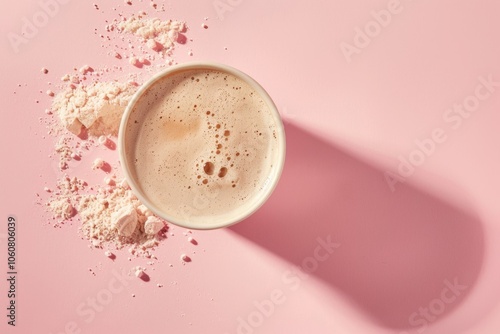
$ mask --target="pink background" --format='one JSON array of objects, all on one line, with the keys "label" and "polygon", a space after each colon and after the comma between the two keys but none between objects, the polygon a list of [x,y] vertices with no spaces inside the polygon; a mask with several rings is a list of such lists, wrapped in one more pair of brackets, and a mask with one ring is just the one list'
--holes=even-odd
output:
[{"label": "pink background", "polygon": [[[288,145],[286,166],[278,188],[265,206],[248,220],[227,229],[192,233],[199,245],[189,244],[182,228],[172,227],[173,234],[155,251],[160,261],[151,267],[139,258],[129,262],[125,250],[113,262],[78,236],[76,222],[57,230],[48,225],[41,209],[35,204],[36,194],[56,182],[55,162],[46,156],[53,150],[53,140],[38,119],[51,102],[45,94],[48,80],[55,82],[75,66],[123,66],[125,73],[134,70],[126,61],[109,57],[94,29],[103,32],[106,20],[117,17],[110,4],[96,1],[104,13],[95,10],[91,1],[67,1],[42,29],[15,53],[6,34],[19,32],[24,19],[42,10],[37,0],[5,2],[1,15],[2,126],[1,132],[0,265],[2,278],[6,271],[6,215],[15,214],[18,220],[18,320],[15,328],[6,325],[6,289],[4,277],[0,281],[0,332],[5,333],[255,333],[449,333],[492,334],[500,332],[500,190],[499,124],[500,87],[496,87],[456,129],[442,117],[450,107],[472,100],[480,76],[500,82],[500,2],[493,0],[439,1],[403,0],[381,29],[370,13],[386,9],[393,1],[336,0],[332,1],[199,0],[166,2],[167,12],[154,14],[147,1],[133,0],[132,7],[116,0],[117,11],[134,12],[144,8],[158,17],[184,20],[189,24],[188,43],[177,48],[174,57],[177,61],[210,60],[229,64],[246,72],[266,87],[285,119]],[[392,190],[384,177],[386,171],[398,173],[399,156],[421,163],[409,177]],[[71,169],[93,182],[101,182],[103,176],[91,171],[89,166],[97,155],[117,160],[117,152],[98,150]],[[152,281],[144,282],[134,278],[118,284],[113,275],[136,265],[146,265]],[[356,27],[369,27],[371,35],[348,62],[340,46],[354,43]],[[446,139],[430,148],[429,140],[435,128],[440,128]],[[106,300],[92,316],[81,309],[90,310],[88,299]],[[332,254],[318,248],[318,239],[335,243]],[[219,17],[214,5],[222,2],[231,8]],[[463,286],[456,296],[446,288],[446,282]],[[416,141],[427,143],[428,156],[418,152]],[[179,254],[188,253],[194,261],[182,266]],[[47,77],[39,73],[42,66],[51,69]],[[304,265],[311,269],[307,276],[297,268]],[[418,312],[431,308],[427,320]]]}]

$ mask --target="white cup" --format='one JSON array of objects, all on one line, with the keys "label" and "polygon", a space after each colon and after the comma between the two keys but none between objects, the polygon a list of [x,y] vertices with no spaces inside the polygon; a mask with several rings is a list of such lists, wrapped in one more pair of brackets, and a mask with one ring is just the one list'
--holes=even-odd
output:
[{"label": "white cup", "polygon": [[[133,192],[144,205],[157,215],[167,221],[176,225],[192,229],[214,229],[229,226],[245,219],[258,210],[266,201],[270,197],[278,182],[281,175],[284,164],[286,147],[285,134],[283,124],[277,108],[267,92],[253,79],[246,74],[232,67],[226,65],[209,62],[191,62],[184,64],[173,66],[157,74],[143,84],[131,99],[122,117],[119,132],[118,145],[120,160],[125,176]],[[257,193],[248,203],[243,203],[240,210],[214,217],[202,223],[193,220],[187,215],[180,217],[175,217],[170,213],[155,206],[141,187],[131,172],[131,167],[127,158],[126,138],[130,115],[139,99],[144,94],[161,79],[180,71],[202,69],[214,70],[227,73],[243,80],[256,91],[267,105],[272,115],[276,128],[277,145],[275,148],[276,152],[273,167]]]}]

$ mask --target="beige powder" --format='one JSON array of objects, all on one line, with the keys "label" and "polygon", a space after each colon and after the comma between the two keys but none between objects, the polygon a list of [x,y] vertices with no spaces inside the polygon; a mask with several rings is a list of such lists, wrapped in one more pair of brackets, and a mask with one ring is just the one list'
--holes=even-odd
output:
[{"label": "beige powder", "polygon": [[132,83],[106,82],[99,82],[84,86],[78,86],[73,89],[70,87],[57,94],[52,103],[52,110],[57,112],[61,122],[69,131],[78,136],[84,128],[88,133],[94,136],[109,135],[117,135],[121,117],[128,102],[137,89],[137,85]]},{"label": "beige powder", "polygon": [[148,48],[164,56],[171,54],[175,47],[175,43],[183,43],[183,37],[182,33],[186,32],[187,28],[186,24],[180,21],[170,20],[163,21],[158,18],[146,18],[144,13],[140,13],[139,15],[130,17],[110,27],[110,31],[116,27],[119,32],[131,34],[138,37],[142,43],[145,43]]},{"label": "beige powder", "polygon": [[[142,205],[129,188],[126,182],[114,182],[112,186],[96,186],[96,192],[91,192],[87,183],[75,177],[65,176],[59,180],[55,190],[46,205],[48,210],[52,212],[57,225],[63,223],[78,214],[81,224],[80,230],[85,238],[91,241],[93,247],[102,248],[106,245],[113,244],[115,248],[119,249],[125,246],[133,246],[135,255],[141,255],[150,256],[148,249],[158,245],[161,240],[165,238],[165,233],[168,228],[166,222],[152,215],[150,211]],[[132,214],[127,218],[132,218],[129,224],[134,228],[127,233],[123,233],[123,226],[117,226],[116,215],[125,208],[130,208]],[[155,222],[154,231],[148,226],[151,221]]]},{"label": "beige powder", "polygon": [[[82,222],[81,229],[85,237],[93,242],[94,246],[102,246],[104,243],[113,242],[118,249],[126,245],[137,245],[141,248],[148,248],[157,246],[167,229],[166,223],[162,220],[158,219],[162,226],[157,230],[155,234],[146,233],[145,224],[148,218],[148,213],[140,208],[141,204],[126,184],[122,183],[116,186],[102,187],[98,188],[96,194],[86,194],[81,196],[76,206]],[[129,220],[128,225],[134,227],[129,231],[122,233],[127,226],[118,226],[117,221],[119,221],[118,217],[123,209],[130,209],[132,214],[126,216]]]},{"label": "beige powder", "polygon": [[[65,172],[59,178],[57,184],[46,191],[49,197],[45,204],[46,209],[51,215],[54,228],[71,221],[79,221],[82,237],[90,241],[90,247],[106,250],[106,256],[114,260],[115,256],[109,249],[128,248],[130,255],[156,259],[152,252],[162,239],[166,238],[167,225],[165,221],[153,215],[134,195],[126,182],[117,175],[121,175],[121,170],[117,167],[118,153],[114,162],[111,158],[108,164],[109,170],[105,171],[103,166],[94,169],[93,173],[107,173],[103,183],[91,185],[72,174],[72,167],[89,155],[96,161],[93,151],[98,147],[116,151],[114,142],[118,133],[121,117],[129,101],[138,88],[136,81],[139,77],[150,76],[149,72],[159,70],[176,62],[171,58],[176,43],[183,43],[187,38],[182,34],[188,30],[184,22],[150,18],[143,12],[125,19],[118,19],[106,27],[107,31],[116,33],[122,41],[128,41],[128,47],[115,49],[117,43],[108,45],[108,53],[117,63],[126,59],[135,58],[134,65],[139,68],[148,65],[145,72],[125,75],[121,66],[101,68],[86,65],[73,68],[72,72],[60,76],[62,85],[58,91],[55,86],[50,86],[46,93],[52,100],[51,108],[45,111],[50,120],[48,134],[55,136],[54,155],[60,157],[57,172]],[[155,59],[161,59],[161,63],[153,64]],[[137,41],[130,40],[130,35],[135,36]],[[109,35],[108,40],[116,40],[113,36]],[[47,74],[48,70],[43,69],[42,73]],[[123,80],[112,80],[119,77]]]}]

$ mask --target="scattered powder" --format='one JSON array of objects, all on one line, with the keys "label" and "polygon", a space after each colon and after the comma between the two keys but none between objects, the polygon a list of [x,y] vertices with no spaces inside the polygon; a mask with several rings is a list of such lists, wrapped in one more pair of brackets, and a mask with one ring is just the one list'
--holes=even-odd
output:
[{"label": "scattered powder", "polygon": [[131,254],[137,253],[138,249],[143,251],[147,249],[158,245],[161,240],[165,238],[164,234],[167,230],[167,226],[165,222],[155,217],[161,224],[161,228],[157,229],[155,234],[145,232],[145,223],[148,218],[138,207],[142,205],[129,188],[120,185],[104,188],[98,188],[96,194],[86,194],[81,196],[76,204],[82,222],[81,229],[84,236],[89,240],[93,241],[94,246],[101,247],[105,244],[113,243],[116,248],[121,248],[127,245],[137,246],[137,248],[132,248]]},{"label": "scattered powder", "polygon": [[120,32],[134,35],[139,38],[142,43],[145,43],[148,48],[155,51],[163,56],[171,55],[175,47],[175,43],[185,43],[185,38],[183,34],[187,31],[187,26],[184,22],[172,20],[163,21],[158,18],[146,18],[145,13],[141,13],[135,17],[134,15],[122,21],[117,22],[113,25],[108,26],[108,30],[114,30],[115,28]]},{"label": "scattered powder", "polygon": [[[97,157],[91,165],[96,174],[103,170],[108,174],[100,184],[90,185],[79,177],[71,175],[71,169],[96,148],[114,150],[121,117],[129,101],[138,88],[137,78],[142,74],[132,74],[125,77],[121,66],[101,68],[82,65],[61,76],[60,86],[49,84],[46,94],[51,100],[51,107],[45,110],[49,135],[55,136],[54,151],[48,158],[58,155],[59,161],[55,169],[60,175],[56,185],[44,188],[47,198],[45,206],[55,228],[69,222],[78,221],[82,237],[89,241],[89,247],[104,250],[104,255],[113,260],[117,257],[110,249],[121,249],[127,247],[131,257],[141,257],[157,260],[153,252],[165,237],[169,227],[165,221],[157,217],[136,198],[125,179],[120,178],[121,172],[111,159],[112,165]],[[114,62],[122,62],[124,58],[142,71],[154,72],[177,63],[172,57],[176,44],[186,44],[187,25],[183,22],[149,17],[142,11],[125,19],[123,13],[104,28],[109,34],[97,35],[104,41],[109,41],[107,52]],[[144,268],[136,267],[132,273],[144,281],[150,281]],[[120,47],[112,34],[116,34],[126,46]],[[184,254],[180,258],[185,262],[191,262],[190,257]],[[40,73],[49,74],[48,68],[43,67]],[[121,80],[114,80],[113,75],[118,73]],[[138,40],[132,41],[129,36],[135,36]],[[159,6],[151,2],[154,10]],[[99,5],[92,5],[99,11]],[[197,244],[193,238],[190,243]],[[125,1],[128,6],[132,1]]]},{"label": "scattered powder", "polygon": [[52,196],[46,204],[48,210],[53,213],[53,218],[59,221],[54,225],[56,226],[60,223],[64,223],[64,220],[68,220],[77,214],[77,208],[75,208],[76,202],[79,199],[79,190],[85,190],[87,186],[86,182],[75,177],[71,178],[67,175],[58,181],[55,191],[51,192]]},{"label": "scattered powder", "polygon": [[70,200],[66,198],[59,198],[52,200],[49,205],[50,209],[54,212],[55,217],[67,220],[74,216],[74,209],[72,205]]},{"label": "scattered powder", "polygon": [[[58,135],[58,137],[54,145],[54,149],[55,153],[59,156],[59,162],[58,166],[59,170],[64,171],[68,169],[72,160],[76,161],[80,161],[82,157],[83,150],[88,151],[92,143],[88,141],[80,141],[77,137],[62,133],[61,135],[58,130],[54,128],[48,133]],[[50,154],[49,158],[53,156]]]}]

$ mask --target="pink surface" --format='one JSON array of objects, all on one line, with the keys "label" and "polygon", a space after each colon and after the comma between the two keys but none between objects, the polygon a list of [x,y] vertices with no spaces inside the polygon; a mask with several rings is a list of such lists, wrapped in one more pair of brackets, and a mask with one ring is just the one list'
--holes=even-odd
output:
[{"label": "pink surface", "polygon": [[[20,32],[24,17],[31,18],[41,10],[38,0],[5,3],[1,14],[2,138],[0,253],[1,276],[6,277],[6,218],[14,213],[19,221],[17,327],[6,326],[7,288],[4,277],[0,286],[0,333],[18,333],[430,333],[494,334],[500,332],[500,255],[499,156],[500,58],[498,38],[500,4],[496,1],[399,1],[317,1],[168,1],[161,17],[184,20],[189,24],[188,43],[179,47],[173,56],[179,63],[191,60],[214,60],[242,69],[261,83],[274,99],[286,123],[288,152],[283,178],[269,202],[251,218],[228,229],[192,233],[199,245],[190,244],[180,227],[172,227],[173,234],[155,251],[160,261],[151,267],[143,260],[127,261],[127,251],[118,252],[116,261],[108,260],[101,251],[93,250],[78,235],[76,222],[55,230],[47,224],[41,208],[33,203],[44,186],[54,186],[57,175],[54,161],[46,157],[53,150],[53,140],[38,119],[51,102],[45,94],[48,80],[55,82],[75,66],[123,66],[124,72],[135,71],[127,62],[107,55],[99,37],[107,21],[116,17],[112,4],[98,3],[104,13],[95,10],[92,2],[66,1],[49,21],[15,53],[6,35]],[[95,156],[117,159],[117,151],[97,150],[71,169],[96,183],[104,176],[89,170]],[[146,265],[151,282],[116,277],[136,265]],[[386,176],[397,174],[401,159],[417,164],[391,188]],[[118,11],[135,12],[144,7],[152,13],[148,1],[134,1],[131,7],[117,0]],[[178,260],[181,253],[188,253],[194,261],[184,266]],[[464,103],[472,112],[455,113],[453,108]],[[370,29],[372,37],[359,35],[357,27]],[[219,18],[215,6],[227,5]],[[42,66],[51,70],[46,77],[39,72]],[[342,51],[357,49],[347,58]],[[373,24],[376,15],[384,26]],[[494,84],[484,84],[490,76]]]}]

